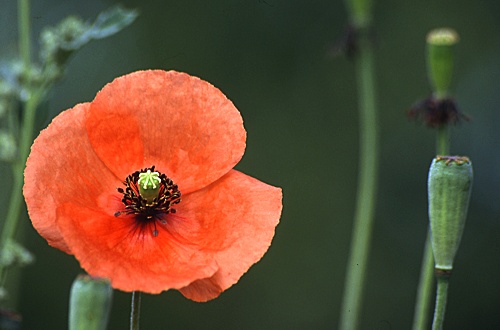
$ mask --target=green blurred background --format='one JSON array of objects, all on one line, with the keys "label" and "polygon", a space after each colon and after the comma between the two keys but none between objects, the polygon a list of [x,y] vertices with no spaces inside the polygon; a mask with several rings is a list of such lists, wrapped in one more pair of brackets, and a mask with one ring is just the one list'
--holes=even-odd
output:
[{"label": "green blurred background", "polygon": [[[121,1],[125,6],[138,8],[141,14],[135,23],[115,36],[89,44],[72,59],[65,78],[53,91],[39,118],[39,129],[45,127],[56,114],[78,103],[92,100],[97,91],[116,77],[136,70],[154,68],[183,71],[203,78],[221,89],[241,111],[248,134],[247,151],[237,169],[284,189],[283,214],[270,250],[236,285],[211,302],[199,304],[188,300],[175,291],[143,296],[141,325],[143,329],[331,329],[337,326],[352,224],[357,172],[358,142],[358,115],[353,63],[345,58],[331,56],[332,47],[345,30],[347,21],[343,1],[236,0],[230,1],[154,1]],[[410,105],[429,94],[424,57],[425,35],[433,28],[447,26],[455,28],[461,36],[453,88],[461,110],[473,118],[473,122],[460,124],[452,130],[452,153],[470,156],[476,170],[469,215],[451,283],[445,328],[450,329],[500,329],[500,173],[500,134],[497,126],[500,120],[500,1],[405,1],[375,1],[377,91],[379,100],[381,144],[380,186],[361,325],[362,329],[409,329],[412,321],[415,295],[427,225],[426,181],[428,168],[434,153],[434,131],[409,121],[404,114]],[[26,220],[26,245],[36,253],[37,262],[22,272],[20,304],[25,329],[63,329],[67,327],[68,293],[73,280],[80,270],[74,258],[48,246]],[[68,15],[75,14],[89,20],[118,1],[32,0],[33,38],[37,37],[42,27],[55,24]],[[16,2],[11,0],[0,0],[0,40],[2,57],[14,57],[17,47]],[[124,329],[128,327],[130,295],[116,291],[109,329]],[[1,217],[5,217],[9,183],[9,167],[2,165]]]}]

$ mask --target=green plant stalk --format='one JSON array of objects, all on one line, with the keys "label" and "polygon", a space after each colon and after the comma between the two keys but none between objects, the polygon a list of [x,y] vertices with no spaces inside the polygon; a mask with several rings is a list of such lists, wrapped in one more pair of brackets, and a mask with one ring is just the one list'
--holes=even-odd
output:
[{"label": "green plant stalk", "polygon": [[[424,249],[424,254],[421,267],[421,270],[414,313],[413,330],[423,330],[427,329],[429,308],[431,300],[434,280],[434,260],[430,235],[430,227],[428,231]],[[450,146],[449,137],[449,130],[448,126],[442,126],[438,128],[436,142],[436,155],[448,155]]]},{"label": "green plant stalk", "polygon": [[[7,216],[3,225],[2,232],[0,238],[0,251],[4,251],[8,243],[15,235],[22,204],[23,200],[22,190],[23,186],[23,172],[33,138],[33,131],[35,120],[36,109],[40,101],[43,94],[41,89],[34,90],[29,86],[28,88],[29,96],[23,107],[24,117],[20,132],[19,151],[18,158],[12,163],[13,181]],[[23,61],[25,73],[29,71],[30,63],[30,26],[29,22],[30,12],[29,0],[19,0],[19,17],[20,25],[19,38],[21,57]],[[6,274],[6,266],[0,263],[0,280],[3,285]]]},{"label": "green plant stalk", "polygon": [[[23,193],[22,195],[24,167],[30,150],[30,148],[33,138],[33,132],[36,110],[42,93],[37,93],[32,95],[25,104],[24,110],[25,116],[21,131],[19,146],[19,152],[18,159],[12,164],[13,182],[7,216],[4,224],[0,238],[0,245],[2,252],[12,238],[13,239],[16,232],[19,217],[23,201]],[[5,278],[5,266],[0,263],[0,278],[3,282]]]},{"label": "green plant stalk", "polygon": [[437,276],[437,289],[435,310],[432,328],[434,330],[442,330],[443,326],[445,315],[448,292],[449,276]]},{"label": "green plant stalk", "polygon": [[18,17],[19,39],[20,54],[25,70],[29,68],[31,64],[31,50],[30,44],[31,40],[30,35],[31,28],[30,21],[30,0],[18,0]]},{"label": "green plant stalk", "polygon": [[130,330],[139,330],[140,313],[141,297],[141,292],[139,291],[133,291],[132,294],[131,310],[130,321]]},{"label": "green plant stalk", "polygon": [[345,290],[342,303],[339,329],[357,329],[362,301],[362,296],[368,259],[369,248],[371,241],[371,237],[375,207],[378,167],[378,136],[374,71],[374,58],[372,49],[366,36],[360,38],[359,49],[356,60],[357,79],[360,101],[359,107],[360,115],[360,144],[359,179],[354,224],[345,282]]},{"label": "green plant stalk", "polygon": [[420,277],[414,313],[413,330],[423,330],[427,329],[430,301],[431,301],[434,275],[433,271],[434,269],[434,260],[430,234],[431,236],[430,229],[428,229],[427,237],[425,242],[424,253],[422,261]]},{"label": "green plant stalk", "polygon": [[437,134],[436,145],[436,155],[449,155],[450,151],[450,131],[448,126],[447,125],[443,125],[438,128]]}]

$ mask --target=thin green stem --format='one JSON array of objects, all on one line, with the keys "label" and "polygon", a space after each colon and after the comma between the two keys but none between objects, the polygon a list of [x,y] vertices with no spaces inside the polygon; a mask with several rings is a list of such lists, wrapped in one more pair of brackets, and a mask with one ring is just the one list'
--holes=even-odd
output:
[{"label": "thin green stem", "polygon": [[8,238],[12,238],[15,232],[15,223],[19,213],[22,201],[23,171],[33,138],[33,131],[35,120],[36,109],[41,95],[39,93],[32,95],[25,104],[24,109],[24,119],[21,129],[19,145],[19,158],[12,164],[14,179],[13,186],[11,190],[11,196],[8,214],[2,232],[0,240],[1,244],[5,243]]},{"label": "thin green stem", "polygon": [[414,313],[413,330],[423,330],[427,329],[430,302],[431,300],[431,294],[433,286],[434,262],[432,246],[430,236],[430,231],[429,229],[425,243],[424,254],[421,267],[419,286],[417,290],[417,295]]},{"label": "thin green stem", "polygon": [[[0,238],[0,251],[4,251],[15,234],[23,201],[22,189],[23,185],[23,171],[33,138],[33,131],[34,127],[36,110],[43,93],[41,89],[33,90],[32,86],[24,86],[29,96],[23,107],[23,121],[20,132],[19,149],[19,153],[18,157],[12,164],[13,181],[7,216],[5,220]],[[23,61],[25,72],[29,72],[30,65],[30,26],[29,22],[30,12],[29,0],[19,0],[18,5],[19,23],[19,40],[21,57]],[[6,273],[6,265],[0,263],[0,281],[4,284]]]},{"label": "thin green stem", "polygon": [[437,289],[435,310],[434,314],[434,318],[432,328],[434,330],[440,330],[443,328],[448,292],[449,276],[437,276]]},{"label": "thin green stem", "polygon": [[358,325],[366,270],[375,208],[375,201],[378,167],[378,135],[376,105],[375,95],[374,62],[373,52],[366,36],[360,39],[359,52],[356,62],[357,80],[360,102],[359,106],[360,116],[360,144],[359,179],[353,231],[345,283],[345,290],[341,310],[340,329],[356,329]]},{"label": "thin green stem", "polygon": [[449,129],[447,125],[442,125],[438,128],[437,132],[436,149],[436,154],[439,155],[448,155],[450,151],[449,152],[450,146],[450,134]]},{"label": "thin green stem", "polygon": [[30,35],[31,28],[30,21],[30,0],[18,0],[18,12],[19,40],[20,54],[25,70],[28,69],[31,64],[31,50],[30,44],[31,40]]},{"label": "thin green stem", "polygon": [[132,294],[131,310],[130,321],[130,330],[139,330],[140,313],[141,297],[141,292],[139,291],[133,291]]},{"label": "thin green stem", "polygon": [[[11,195],[7,215],[0,238],[0,246],[3,251],[9,242],[15,235],[18,224],[18,220],[23,202],[23,196],[22,192],[23,184],[23,172],[33,138],[33,131],[35,120],[36,109],[39,103],[41,93],[35,93],[27,101],[24,108],[24,120],[22,125],[19,146],[19,158],[12,164],[13,180],[11,191]],[[3,281],[5,277],[5,266],[0,263],[0,279]]]}]

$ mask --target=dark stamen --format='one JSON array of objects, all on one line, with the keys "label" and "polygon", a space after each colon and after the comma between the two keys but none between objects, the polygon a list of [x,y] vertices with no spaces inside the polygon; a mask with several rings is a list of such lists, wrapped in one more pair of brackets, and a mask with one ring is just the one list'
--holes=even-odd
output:
[{"label": "dark stamen", "polygon": [[152,166],[135,172],[128,176],[123,183],[126,189],[120,188],[116,190],[123,195],[122,202],[126,210],[115,212],[114,216],[127,215],[134,215],[138,226],[142,227],[147,223],[152,222],[154,227],[152,233],[154,237],[158,236],[158,231],[156,225],[156,220],[164,226],[167,222],[164,217],[170,213],[176,213],[176,211],[172,206],[181,202],[181,193],[175,183],[163,173],[159,173],[159,177],[161,181],[157,196],[154,200],[149,202],[140,195],[138,183],[140,173],[144,173],[148,171],[154,172],[156,166]]},{"label": "dark stamen", "polygon": [[413,105],[408,112],[408,117],[411,119],[421,120],[430,127],[437,128],[444,126],[442,125],[454,124],[458,123],[462,120],[470,121],[469,117],[459,111],[455,101],[452,98],[438,99],[430,97]]}]

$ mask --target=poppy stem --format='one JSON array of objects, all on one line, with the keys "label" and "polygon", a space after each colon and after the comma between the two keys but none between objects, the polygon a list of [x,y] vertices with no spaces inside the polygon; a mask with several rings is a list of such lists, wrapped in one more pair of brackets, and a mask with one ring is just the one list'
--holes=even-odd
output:
[{"label": "poppy stem", "polygon": [[428,231],[424,249],[424,253],[421,266],[420,278],[417,291],[417,295],[414,312],[413,330],[423,330],[427,329],[429,310],[434,279],[433,273],[434,267],[434,260],[430,234],[430,227]]},{"label": "poppy stem", "polygon": [[[368,0],[366,11],[356,19],[351,17],[352,22],[363,22],[363,25],[356,26],[360,31],[358,49],[355,59],[357,82],[357,86],[359,93],[360,133],[360,145],[359,174],[356,205],[351,243],[344,287],[344,293],[341,310],[339,329],[358,329],[364,284],[372,233],[375,205],[378,170],[378,135],[375,87],[374,56],[368,31],[370,26],[371,16],[370,5]],[[351,2],[355,5],[362,2]]]},{"label": "poppy stem", "polygon": [[31,50],[30,45],[31,41],[30,34],[31,27],[30,22],[30,0],[18,0],[18,16],[19,40],[19,49],[22,60],[23,65],[25,70],[31,65]]},{"label": "poppy stem", "polygon": [[[33,138],[33,130],[36,110],[39,100],[38,94],[29,98],[25,105],[25,118],[22,126],[19,147],[19,158],[12,164],[13,176],[13,182],[11,192],[11,196],[7,216],[0,237],[0,251],[6,251],[6,247],[15,236],[20,212],[22,204],[23,198],[22,190],[23,186],[23,172]],[[5,271],[6,265],[0,263],[0,278],[3,282],[5,278]]]},{"label": "poppy stem", "polygon": [[436,150],[436,155],[449,155],[450,151],[450,131],[448,125],[444,124],[439,127],[437,131]]},{"label": "poppy stem", "polygon": [[[33,132],[36,110],[43,93],[41,89],[34,90],[28,82],[25,87],[28,93],[28,98],[24,104],[23,114],[24,118],[21,127],[18,158],[12,163],[13,177],[13,182],[7,215],[0,238],[0,251],[5,252],[8,245],[15,235],[16,231],[23,198],[22,192],[23,182],[23,172],[33,138]],[[30,57],[30,4],[29,0],[18,0],[19,29],[19,36],[20,52],[24,68],[24,74],[30,71],[31,62]],[[0,278],[2,285],[5,281],[7,265],[0,263]]]},{"label": "poppy stem", "polygon": [[447,299],[448,292],[449,276],[441,276],[437,275],[437,289],[435,310],[432,328],[434,330],[442,330],[443,326],[445,315]]},{"label": "poppy stem", "polygon": [[131,310],[130,319],[130,330],[139,330],[140,313],[141,297],[141,292],[139,291],[133,291],[132,294]]},{"label": "poppy stem", "polygon": [[[412,330],[422,330],[427,329],[429,311],[429,307],[431,302],[431,297],[434,281],[434,259],[431,241],[430,225],[429,227],[424,248],[424,252],[421,267],[419,282],[417,290],[417,296],[415,304],[413,324]],[[450,147],[449,130],[448,125],[444,124],[437,129],[436,142],[436,155],[448,155]]]}]

